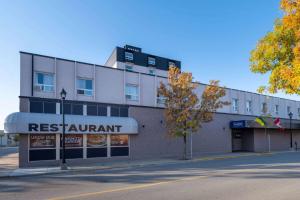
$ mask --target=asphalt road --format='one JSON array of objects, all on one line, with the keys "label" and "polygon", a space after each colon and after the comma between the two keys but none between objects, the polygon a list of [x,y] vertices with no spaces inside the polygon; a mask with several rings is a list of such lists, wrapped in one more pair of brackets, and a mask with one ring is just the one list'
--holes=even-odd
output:
[{"label": "asphalt road", "polygon": [[5,178],[0,179],[0,199],[24,199],[28,200],[39,199],[67,199],[88,200],[102,199],[109,200],[113,199],[124,200],[147,200],[158,199],[187,200],[208,200],[212,199],[231,200],[282,200],[280,199],[296,200],[300,200],[300,153],[283,153],[272,155],[255,156],[235,158],[223,160],[218,160],[190,162],[181,161],[179,164],[167,164],[156,166],[148,166],[122,169],[90,171],[90,172],[44,175],[40,176]]}]

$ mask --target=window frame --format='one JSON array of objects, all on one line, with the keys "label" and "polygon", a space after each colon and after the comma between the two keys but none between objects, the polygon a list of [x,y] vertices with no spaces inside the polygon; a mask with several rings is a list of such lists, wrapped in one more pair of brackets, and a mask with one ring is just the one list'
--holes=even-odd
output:
[{"label": "window frame", "polygon": [[275,106],[275,114],[278,115],[279,115],[279,105],[277,103]]},{"label": "window frame", "polygon": [[287,114],[288,116],[291,111],[291,106],[287,106]]},{"label": "window frame", "polygon": [[232,106],[232,108],[233,112],[238,112],[239,108],[238,110],[239,104],[238,99],[236,98],[232,98],[232,103],[233,101]]},{"label": "window frame", "polygon": [[133,52],[125,51],[124,54],[125,60],[128,61],[133,61],[134,59],[134,57]]},{"label": "window frame", "polygon": [[125,65],[125,70],[127,71],[131,71],[129,72],[134,71],[133,68],[133,66],[129,65]]},{"label": "window frame", "polygon": [[252,113],[252,101],[251,100],[247,100],[246,103],[246,112],[248,113]]},{"label": "window frame", "polygon": [[[126,100],[137,101],[139,101],[139,86],[135,84],[128,84],[128,82],[125,86],[125,96]],[[137,94],[129,94],[127,88],[129,87],[135,87],[136,89]],[[134,98],[131,97],[136,97]]]},{"label": "window frame", "polygon": [[[267,112],[268,114],[268,106],[266,102],[262,102],[264,103],[261,103],[261,113],[266,114]],[[264,108],[266,108],[266,112],[264,113]]]},{"label": "window frame", "polygon": [[173,61],[168,61],[168,65],[169,69],[171,67],[176,67],[176,63]]},{"label": "window frame", "polygon": [[156,58],[154,57],[149,56],[148,59],[148,65],[153,66],[157,65],[156,64]]},{"label": "window frame", "polygon": [[[34,90],[38,92],[54,93],[54,84],[55,80],[54,80],[55,78],[54,73],[45,72],[35,71],[34,74]],[[39,83],[38,82],[38,74],[44,75],[43,76],[43,83],[44,81],[44,76],[52,76],[52,85],[41,83],[43,84]],[[48,87],[52,89],[50,90],[46,90],[44,89]]]},{"label": "window frame", "polygon": [[[91,96],[89,97],[94,96],[93,81],[93,79],[89,79],[77,77],[76,82],[76,94],[78,95],[89,96]],[[79,86],[80,84],[78,83],[79,81],[90,81],[92,82],[91,87],[92,85],[92,89],[80,88]],[[83,91],[83,94],[77,92],[79,91]],[[91,94],[88,94],[88,92],[91,92]],[[85,82],[85,86],[86,86],[86,82]]]}]

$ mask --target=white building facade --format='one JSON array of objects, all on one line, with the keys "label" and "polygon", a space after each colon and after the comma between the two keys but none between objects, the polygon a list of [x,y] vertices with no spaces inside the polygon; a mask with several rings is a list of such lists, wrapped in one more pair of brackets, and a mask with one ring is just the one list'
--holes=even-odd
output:
[{"label": "white building facade", "polygon": [[[143,53],[140,48],[127,45],[123,48],[116,47],[104,66],[100,65],[24,52],[20,52],[20,111],[7,117],[5,127],[6,133],[20,133],[20,166],[55,165],[59,163],[61,152],[61,128],[60,121],[62,112],[60,92],[64,88],[67,93],[64,108],[68,124],[67,131],[67,157],[72,163],[81,162],[96,162],[108,159],[128,159],[179,156],[182,152],[182,148],[177,147],[183,145],[181,139],[173,139],[166,137],[166,132],[163,113],[163,98],[158,96],[158,89],[160,82],[167,83],[167,73],[170,66],[181,67],[181,62],[176,60]],[[227,88],[224,100],[231,102],[231,106],[226,106],[218,110],[213,121],[205,125],[194,137],[193,154],[241,151],[288,150],[298,139],[298,121],[300,117],[300,102],[296,101]],[[292,129],[294,133],[291,142],[291,134],[286,129],[284,133],[269,123],[268,132],[271,136],[271,145],[262,128],[252,123],[256,117],[266,113],[282,120],[282,124],[288,126],[289,113],[293,113]],[[206,85],[199,83],[196,92],[200,97]],[[242,126],[235,126],[242,121]]]}]

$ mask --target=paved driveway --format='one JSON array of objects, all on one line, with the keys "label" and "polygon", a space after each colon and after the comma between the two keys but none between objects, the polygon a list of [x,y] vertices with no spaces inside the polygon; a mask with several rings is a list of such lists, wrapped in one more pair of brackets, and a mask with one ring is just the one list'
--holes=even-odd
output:
[{"label": "paved driveway", "polygon": [[86,199],[95,200],[101,199],[110,200],[110,199],[135,200],[169,199],[176,200],[188,199],[193,200],[208,200],[212,199],[233,200],[281,200],[285,199],[290,200],[300,200],[300,153],[292,152],[270,155],[241,157],[221,160],[212,160],[192,162],[180,162],[171,164],[151,165],[146,166],[106,170],[97,170],[86,172],[74,172],[63,174],[52,174],[39,176],[6,178],[0,179],[0,199],[57,199],[78,199],[82,200]]}]

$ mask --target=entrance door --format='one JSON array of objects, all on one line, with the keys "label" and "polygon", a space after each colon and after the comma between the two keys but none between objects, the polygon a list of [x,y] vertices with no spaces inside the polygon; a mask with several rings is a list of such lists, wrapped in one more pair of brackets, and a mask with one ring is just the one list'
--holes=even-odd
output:
[{"label": "entrance door", "polygon": [[242,151],[242,131],[240,130],[232,129],[232,149],[233,153],[235,151]]}]

